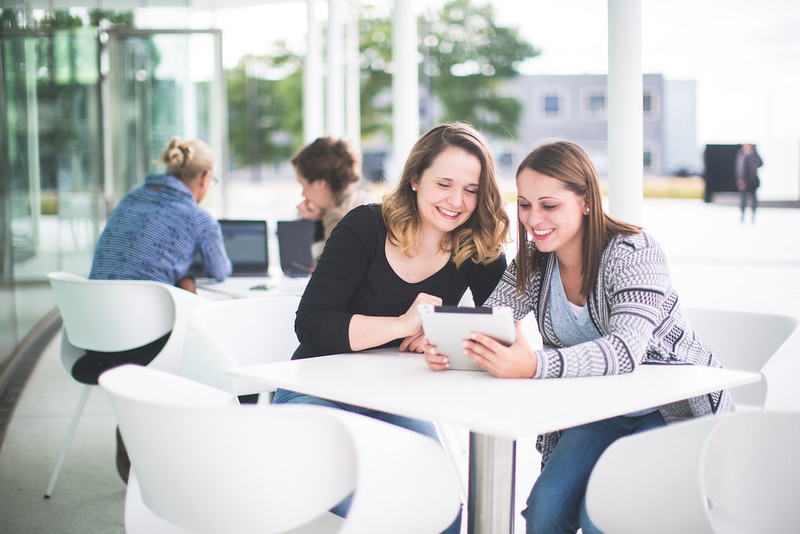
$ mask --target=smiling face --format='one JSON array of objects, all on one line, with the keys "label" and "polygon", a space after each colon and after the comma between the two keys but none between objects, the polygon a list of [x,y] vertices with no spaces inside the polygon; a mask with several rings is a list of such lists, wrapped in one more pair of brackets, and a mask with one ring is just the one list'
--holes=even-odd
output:
[{"label": "smiling face", "polygon": [[422,174],[411,182],[416,189],[416,198],[421,230],[425,232],[444,234],[456,229],[468,220],[476,208],[482,168],[480,160],[475,156],[460,148],[448,147],[439,154]]},{"label": "smiling face", "polygon": [[526,167],[518,173],[517,180],[518,202],[518,217],[528,233],[529,238],[536,244],[537,249],[543,252],[555,252],[561,261],[578,262],[582,261],[582,245],[587,204],[585,198],[568,189],[564,182]]}]

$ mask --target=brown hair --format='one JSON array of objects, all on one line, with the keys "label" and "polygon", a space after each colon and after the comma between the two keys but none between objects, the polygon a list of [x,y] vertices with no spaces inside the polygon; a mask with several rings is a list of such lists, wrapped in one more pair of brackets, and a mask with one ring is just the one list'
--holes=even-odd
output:
[{"label": "brown hair", "polygon": [[290,160],[292,164],[298,173],[310,183],[322,180],[326,182],[338,205],[341,201],[342,193],[352,184],[361,180],[360,163],[360,157],[344,139],[336,139],[328,137],[320,137],[304,147]]},{"label": "brown hair", "polygon": [[210,171],[215,167],[215,157],[209,145],[202,140],[196,139],[185,141],[178,137],[173,137],[169,142],[166,148],[159,157],[158,161],[165,164],[167,173],[180,179],[187,184],[194,180],[205,172]]},{"label": "brown hair", "polygon": [[[568,141],[558,140],[541,145],[535,149],[522,160],[517,171],[517,180],[521,171],[527,168],[556,179],[564,183],[567,189],[584,198],[590,211],[584,219],[582,280],[581,293],[588,296],[597,281],[603,251],[613,237],[620,234],[627,235],[639,233],[641,228],[611,217],[603,211],[600,186],[595,168],[588,154],[578,145]],[[517,282],[517,292],[523,293],[532,272],[543,270],[545,256],[529,243],[527,232],[523,224],[519,221],[518,225]]]},{"label": "brown hair", "polygon": [[452,259],[458,267],[469,258],[475,263],[487,264],[498,258],[503,251],[503,244],[508,241],[509,221],[497,181],[495,160],[484,137],[471,126],[465,123],[456,122],[437,125],[423,134],[413,147],[405,163],[399,182],[394,190],[383,198],[382,211],[389,241],[400,248],[408,256],[414,251],[420,222],[416,198],[411,186],[444,150],[451,147],[459,148],[473,155],[481,162],[481,172],[476,207],[468,221],[444,236],[440,245],[443,250],[451,252]]}]

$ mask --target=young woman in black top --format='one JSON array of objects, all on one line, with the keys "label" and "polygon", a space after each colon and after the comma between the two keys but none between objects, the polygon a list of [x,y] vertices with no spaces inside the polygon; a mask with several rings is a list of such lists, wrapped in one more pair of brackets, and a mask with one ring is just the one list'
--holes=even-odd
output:
[{"label": "young woman in black top", "polygon": [[[508,239],[509,221],[497,182],[495,162],[484,137],[470,126],[462,123],[440,124],[424,134],[413,147],[396,188],[381,203],[357,207],[344,216],[330,236],[300,303],[295,324],[300,345],[293,358],[303,358],[396,345],[401,351],[422,352],[424,338],[416,306],[421,303],[456,305],[469,287],[476,305],[482,304],[499,280],[506,267],[503,245]],[[373,417],[437,438],[434,424],[279,389],[275,397],[275,403],[303,403],[332,406]],[[459,532],[460,522],[458,518],[447,531]],[[347,504],[333,511],[342,513]]]}]

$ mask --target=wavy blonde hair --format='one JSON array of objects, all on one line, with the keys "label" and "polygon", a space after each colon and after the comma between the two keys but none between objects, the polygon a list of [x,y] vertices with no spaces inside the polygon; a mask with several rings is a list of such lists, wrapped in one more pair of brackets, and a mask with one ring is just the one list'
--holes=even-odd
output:
[{"label": "wavy blonde hair", "polygon": [[[612,217],[603,211],[600,185],[596,170],[588,154],[577,144],[563,140],[555,140],[541,145],[528,154],[519,165],[517,172],[517,181],[521,171],[528,168],[563,182],[568,190],[584,198],[590,211],[584,218],[582,281],[581,290],[582,295],[588,295],[596,283],[603,252],[613,237],[620,234],[627,235],[639,233],[641,228]],[[516,283],[517,291],[522,295],[530,279],[530,274],[544,268],[544,255],[529,241],[527,232],[523,224],[519,221],[518,226],[517,278]]]},{"label": "wavy blonde hair", "polygon": [[196,139],[185,141],[178,137],[173,137],[159,157],[158,162],[165,164],[167,173],[180,179],[187,184],[193,181],[206,172],[215,169],[215,157],[209,145],[202,140]]},{"label": "wavy blonde hair", "polygon": [[395,189],[383,198],[382,213],[386,225],[389,242],[399,247],[404,254],[410,256],[415,252],[420,220],[415,194],[411,186],[444,150],[451,147],[459,148],[473,155],[480,161],[481,171],[475,211],[465,223],[443,236],[440,246],[443,251],[449,251],[453,262],[459,266],[469,259],[475,263],[487,264],[498,258],[503,252],[503,244],[508,242],[509,221],[497,181],[496,163],[485,138],[468,123],[455,122],[437,125],[423,134],[413,147],[406,161],[398,184]]}]

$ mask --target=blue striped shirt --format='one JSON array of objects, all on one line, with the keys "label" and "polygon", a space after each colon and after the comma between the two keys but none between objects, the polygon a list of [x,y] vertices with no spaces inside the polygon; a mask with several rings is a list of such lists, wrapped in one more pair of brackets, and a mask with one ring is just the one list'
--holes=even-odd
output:
[{"label": "blue striped shirt", "polygon": [[219,223],[206,211],[200,207],[184,182],[172,175],[151,175],[146,178],[145,184],[127,194],[111,214],[97,244],[89,277],[96,279],[151,280],[173,285],[187,274],[196,250],[202,256],[208,276],[221,281],[231,274],[232,266],[225,250]]}]

